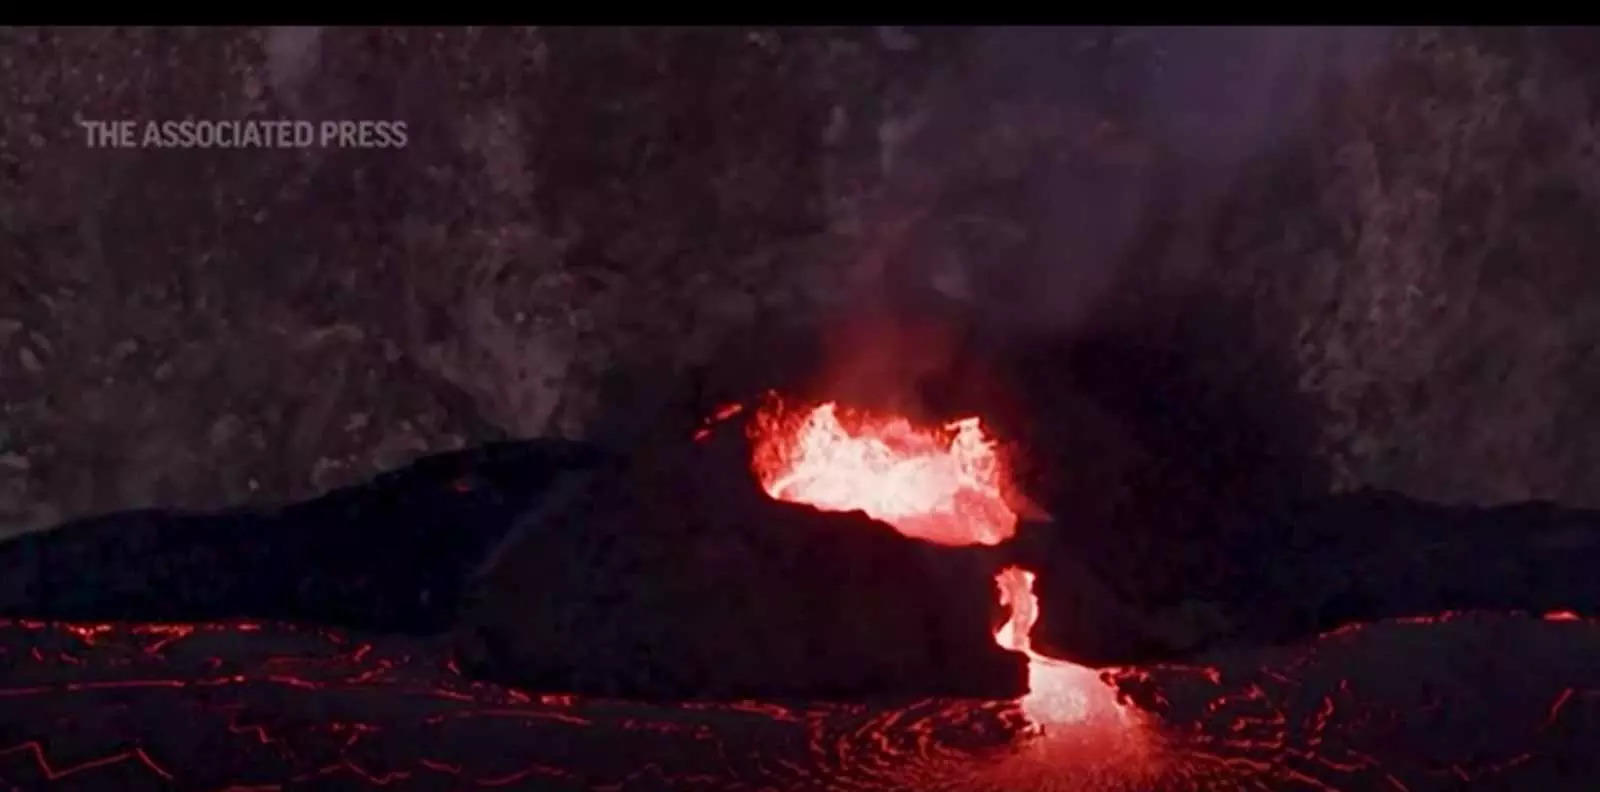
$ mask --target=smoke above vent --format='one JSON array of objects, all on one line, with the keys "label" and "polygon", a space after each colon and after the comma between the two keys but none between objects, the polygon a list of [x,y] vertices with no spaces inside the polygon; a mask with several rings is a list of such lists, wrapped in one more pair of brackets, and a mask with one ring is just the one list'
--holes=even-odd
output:
[{"label": "smoke above vent", "polygon": [[[977,32],[961,58],[914,108],[885,121],[885,188],[864,236],[857,302],[893,310],[924,301],[959,303],[986,322],[1060,328],[1080,323],[1125,269],[1142,265],[1199,266],[1205,264],[1204,228],[1243,164],[1301,132],[1312,119],[1318,98],[1329,84],[1358,80],[1375,62],[1392,31],[1379,29],[1299,28],[1172,28],[1110,29],[994,28]],[[1156,245],[1158,236],[1178,244]]]},{"label": "smoke above vent", "polygon": [[[885,122],[894,151],[883,159],[883,184],[857,237],[849,289],[822,325],[821,392],[830,398],[940,420],[952,417],[928,402],[947,399],[958,413],[984,401],[949,392],[992,382],[1009,349],[1050,339],[1119,335],[1113,346],[1158,349],[1194,368],[1206,388],[1218,381],[1251,392],[1269,391],[1256,374],[1236,382],[1184,346],[1244,347],[1264,331],[1244,321],[1236,331],[1185,332],[1184,323],[1209,327],[1217,315],[1234,322],[1250,311],[1210,304],[1231,263],[1216,253],[1228,200],[1254,161],[1275,155],[1309,131],[1323,99],[1335,87],[1355,85],[1376,66],[1392,31],[1375,29],[1213,28],[1086,29],[994,28],[977,31],[923,95]],[[1192,341],[1208,333],[1228,338]]]}]

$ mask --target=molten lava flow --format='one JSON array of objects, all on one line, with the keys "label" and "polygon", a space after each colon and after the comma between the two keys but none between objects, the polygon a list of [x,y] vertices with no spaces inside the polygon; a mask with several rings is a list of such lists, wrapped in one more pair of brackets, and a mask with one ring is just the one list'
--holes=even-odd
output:
[{"label": "molten lava flow", "polygon": [[1034,573],[1017,567],[1008,567],[996,576],[1001,606],[1009,609],[1011,615],[995,634],[995,640],[1003,648],[1025,654],[1029,659],[1029,692],[1021,702],[1024,715],[1035,725],[1081,723],[1110,716],[1123,720],[1130,714],[1095,670],[1042,655],[1032,650],[1030,634],[1039,614],[1037,595],[1033,593]]},{"label": "molten lava flow", "polygon": [[861,511],[892,526],[907,536],[945,545],[996,544],[1013,536],[1018,516],[1003,497],[1003,467],[994,442],[987,437],[978,418],[966,418],[937,429],[916,428],[906,418],[851,414],[842,422],[837,404],[829,403],[793,413],[776,403],[757,414],[752,426],[754,472],[767,493],[775,499],[801,503],[832,511]]},{"label": "molten lava flow", "polygon": [[1009,650],[1032,655],[1030,634],[1038,615],[1038,601],[1032,590],[1035,574],[1014,566],[999,572],[996,578],[999,590],[1000,605],[1010,609],[1010,616],[997,632],[995,638],[999,645]]},{"label": "molten lava flow", "polygon": [[[994,442],[986,436],[978,418],[967,418],[936,429],[917,428],[903,417],[853,415],[848,427],[834,402],[791,413],[775,403],[757,414],[751,430],[754,443],[753,470],[770,497],[836,511],[861,510],[907,536],[946,545],[997,544],[1014,536],[1018,517],[1004,497],[1004,471]],[[1127,717],[1127,712],[1095,670],[1040,655],[1032,650],[1029,634],[1038,618],[1038,601],[1032,590],[1034,573],[1011,566],[998,575],[1000,602],[1011,614],[994,636],[999,646],[1029,657],[1029,694],[1021,701],[1024,714],[1036,725],[1097,721],[1103,716]]]}]

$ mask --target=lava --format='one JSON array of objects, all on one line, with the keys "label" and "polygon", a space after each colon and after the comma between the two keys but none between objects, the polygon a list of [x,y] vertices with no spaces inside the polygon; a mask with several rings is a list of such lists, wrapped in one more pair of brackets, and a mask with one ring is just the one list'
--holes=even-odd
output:
[{"label": "lava", "polygon": [[731,403],[718,407],[711,416],[704,419],[694,433],[693,438],[695,442],[702,442],[710,437],[715,426],[720,423],[729,419],[743,411],[744,407],[741,403]]},{"label": "lava", "polygon": [[[836,511],[859,510],[890,525],[905,536],[946,545],[996,545],[1014,536],[1018,515],[1007,503],[1005,473],[995,442],[985,434],[979,417],[967,417],[934,429],[916,427],[905,417],[849,412],[849,425],[841,419],[838,404],[829,402],[801,411],[787,411],[775,400],[754,418],[752,468],[770,497]],[[1010,615],[994,636],[999,646],[1029,657],[1029,692],[1021,703],[1024,715],[1036,726],[1132,717],[1095,670],[1041,655],[1031,648],[1030,632],[1038,617],[1038,602],[1033,590],[1034,573],[1012,566],[997,574],[1000,603]]]},{"label": "lava", "polygon": [[803,410],[789,410],[775,399],[752,420],[753,470],[764,489],[774,499],[807,504],[829,511],[859,511],[888,524],[906,536],[945,545],[998,544],[1014,535],[1018,516],[1005,499],[1003,465],[995,442],[987,436],[978,417],[969,417],[932,429],[915,427],[907,418],[849,411],[842,416],[837,404],[829,402]]},{"label": "lava", "polygon": [[1009,609],[1009,618],[995,634],[995,640],[1001,647],[1026,655],[1029,660],[1029,692],[1020,702],[1023,714],[1036,726],[1113,721],[1126,724],[1134,718],[1134,712],[1118,701],[1114,690],[1104,681],[1097,670],[1042,655],[1032,649],[1030,634],[1039,614],[1038,600],[1033,591],[1034,573],[1017,567],[1007,567],[996,576],[1001,606]]},{"label": "lava", "polygon": [[[1019,711],[1009,702],[928,699],[900,707],[764,702],[657,704],[541,695],[463,679],[436,641],[251,622],[95,626],[0,620],[0,790],[182,789],[250,791],[316,789],[841,789],[934,792],[1071,789],[1098,792],[1197,792],[1210,789],[1349,790],[1357,789],[1574,788],[1572,780],[1595,777],[1594,745],[1600,720],[1600,666],[1583,660],[1600,650],[1600,621],[1465,615],[1445,621],[1398,620],[1325,634],[1304,646],[1258,648],[1217,660],[1217,666],[1151,666],[1107,675],[1137,711],[1160,714],[1154,732],[1076,724],[1018,742]],[[1021,569],[1009,576],[1017,628],[1034,615]],[[56,663],[55,649],[72,649],[83,665]],[[1025,629],[996,635],[1025,647]],[[1473,657],[1470,675],[1453,662]],[[33,660],[26,647],[51,649]]]},{"label": "lava", "polygon": [[[793,702],[696,702],[669,704],[589,699],[469,680],[436,638],[370,634],[269,622],[85,623],[0,619],[0,790],[177,788],[260,792],[301,789],[841,789],[932,792],[1075,789],[1096,792],[1195,792],[1213,789],[1310,790],[1488,788],[1565,789],[1600,775],[1593,747],[1600,735],[1600,620],[1568,610],[1508,615],[1454,611],[1343,627],[1297,645],[1238,647],[1206,657],[1206,665],[1159,665],[1098,671],[1036,653],[1029,636],[1041,614],[1032,571],[1010,566],[995,577],[999,603],[1010,612],[992,640],[1029,658],[1029,693],[1019,702],[927,699],[901,707]],[[957,453],[963,424],[991,451],[977,420],[934,430],[903,428],[926,442],[898,448],[826,404],[766,428],[801,431],[818,415],[877,439],[892,453]],[[889,523],[908,536],[951,544],[996,544],[1011,536],[1015,521],[961,523],[952,509],[935,539],[913,532],[932,524],[912,513]],[[986,482],[997,493],[1005,482],[997,464]],[[793,449],[795,436],[777,435],[773,447]],[[791,485],[773,495],[796,501],[801,490]],[[943,509],[954,499],[931,496],[929,509]],[[863,508],[844,499],[827,508]],[[770,468],[780,482],[793,471]]]}]

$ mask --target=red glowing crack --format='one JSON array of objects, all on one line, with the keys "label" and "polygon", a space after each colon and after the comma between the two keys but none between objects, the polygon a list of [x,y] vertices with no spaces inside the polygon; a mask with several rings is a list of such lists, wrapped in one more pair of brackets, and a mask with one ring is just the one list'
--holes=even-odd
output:
[{"label": "red glowing crack", "polygon": [[0,750],[0,757],[16,754],[27,754],[31,756],[44,780],[53,782],[83,772],[131,761],[141,764],[154,775],[170,782],[175,777],[149,756],[143,749],[138,747],[59,768],[51,763],[41,743],[35,739]]}]

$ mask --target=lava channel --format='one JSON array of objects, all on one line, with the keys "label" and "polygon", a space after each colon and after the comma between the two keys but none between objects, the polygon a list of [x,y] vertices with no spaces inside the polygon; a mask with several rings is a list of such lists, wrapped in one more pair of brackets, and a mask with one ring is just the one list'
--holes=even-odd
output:
[{"label": "lava channel", "polygon": [[[903,416],[841,410],[833,401],[793,411],[774,398],[752,418],[752,470],[769,497],[832,511],[862,511],[908,537],[951,546],[998,544],[1015,536],[1018,514],[1007,501],[1006,470],[996,442],[986,434],[979,417],[967,417],[936,428],[919,427]],[[1033,591],[1034,572],[1011,566],[996,575],[1000,603],[1010,615],[993,637],[1001,647],[1024,654],[1029,658],[1029,692],[1020,703],[1024,715],[1036,726],[1125,720],[1133,716],[1096,670],[1041,655],[1032,650],[1029,634],[1039,615],[1039,603]]]}]

